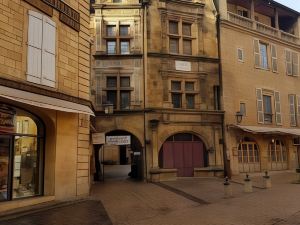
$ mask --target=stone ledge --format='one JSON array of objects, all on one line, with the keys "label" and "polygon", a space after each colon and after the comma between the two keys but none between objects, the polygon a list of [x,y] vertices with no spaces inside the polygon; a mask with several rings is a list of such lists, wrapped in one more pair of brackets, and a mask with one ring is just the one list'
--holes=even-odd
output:
[{"label": "stone ledge", "polygon": [[224,172],[223,168],[215,167],[206,167],[202,168],[194,168],[194,177],[215,177],[215,176],[219,177],[223,176]]}]

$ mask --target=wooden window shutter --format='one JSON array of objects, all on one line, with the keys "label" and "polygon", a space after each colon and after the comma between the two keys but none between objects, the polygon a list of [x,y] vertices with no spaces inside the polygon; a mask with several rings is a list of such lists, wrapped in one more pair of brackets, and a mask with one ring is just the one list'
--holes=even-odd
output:
[{"label": "wooden window shutter", "polygon": [[296,97],[297,101],[297,122],[299,126],[300,124],[300,96],[298,96]]},{"label": "wooden window shutter", "polygon": [[295,126],[297,125],[296,121],[296,117],[295,102],[295,95],[288,95],[289,100],[290,114],[290,124],[291,126]]},{"label": "wooden window shutter", "polygon": [[31,82],[40,84],[41,83],[41,79],[42,57],[42,30],[43,24],[42,15],[33,11],[29,11],[29,18],[28,37],[28,41],[27,74],[27,80]]},{"label": "wooden window shutter", "polygon": [[96,19],[95,21],[96,29],[96,38],[95,36],[96,44],[96,51],[99,51],[101,48],[101,21],[100,19]]},{"label": "wooden window shutter", "polygon": [[292,72],[294,76],[298,76],[299,74],[299,61],[298,54],[295,52],[293,52],[292,55]]},{"label": "wooden window shutter", "polygon": [[263,105],[263,101],[262,90],[261,88],[257,88],[256,90],[257,104],[257,113],[258,123],[264,123],[264,118]]},{"label": "wooden window shutter", "polygon": [[55,22],[44,16],[43,19],[43,36],[42,57],[42,84],[45,85],[52,87],[55,87],[56,75],[55,71],[56,63],[56,59],[55,55],[56,49],[56,26]]},{"label": "wooden window shutter", "polygon": [[275,117],[276,125],[282,125],[281,107],[280,100],[280,93],[276,91],[274,92],[275,102],[274,100],[275,106]]},{"label": "wooden window shutter", "polygon": [[292,75],[293,71],[292,73],[292,56],[291,51],[287,50],[285,51],[286,59],[286,74],[288,75]]},{"label": "wooden window shutter", "polygon": [[260,60],[261,62],[260,57],[260,51],[259,40],[255,39],[254,40],[254,53],[255,67],[258,68],[260,67]]},{"label": "wooden window shutter", "polygon": [[274,72],[278,72],[278,65],[277,54],[277,50],[275,45],[271,45],[271,53],[272,67],[272,71]]}]

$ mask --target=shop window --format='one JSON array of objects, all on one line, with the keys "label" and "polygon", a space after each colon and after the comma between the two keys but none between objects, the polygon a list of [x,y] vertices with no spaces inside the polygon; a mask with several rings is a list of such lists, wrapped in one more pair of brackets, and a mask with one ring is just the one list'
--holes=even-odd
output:
[{"label": "shop window", "polygon": [[44,140],[43,133],[44,129],[42,124],[38,118],[23,110],[12,107],[8,107],[2,104],[0,113],[2,118],[6,118],[6,122],[1,124],[0,125],[0,201],[10,200],[41,195],[43,194],[42,191],[43,175],[42,171],[43,165],[43,146]]},{"label": "shop window", "polygon": [[286,162],[287,160],[287,151],[285,146],[281,140],[275,140],[273,138],[269,146],[269,150],[268,152],[269,158],[269,162]]}]

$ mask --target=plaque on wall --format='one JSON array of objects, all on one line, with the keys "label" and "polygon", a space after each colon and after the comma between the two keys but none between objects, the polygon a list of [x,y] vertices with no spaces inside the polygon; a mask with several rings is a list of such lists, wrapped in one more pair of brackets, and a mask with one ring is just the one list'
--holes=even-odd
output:
[{"label": "plaque on wall", "polygon": [[190,72],[191,70],[191,62],[185,61],[180,61],[176,60],[175,63],[175,69],[181,71],[186,71]]}]

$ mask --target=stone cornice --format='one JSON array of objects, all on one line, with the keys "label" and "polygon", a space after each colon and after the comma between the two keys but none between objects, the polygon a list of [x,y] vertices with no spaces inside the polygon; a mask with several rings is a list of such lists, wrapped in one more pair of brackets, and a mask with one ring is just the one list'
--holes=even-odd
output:
[{"label": "stone cornice", "polygon": [[220,59],[218,58],[209,57],[205,56],[192,56],[180,55],[176,55],[165,53],[149,52],[148,55],[148,57],[168,58],[170,58],[180,60],[198,61],[202,61],[215,63],[219,63],[220,61]]}]

